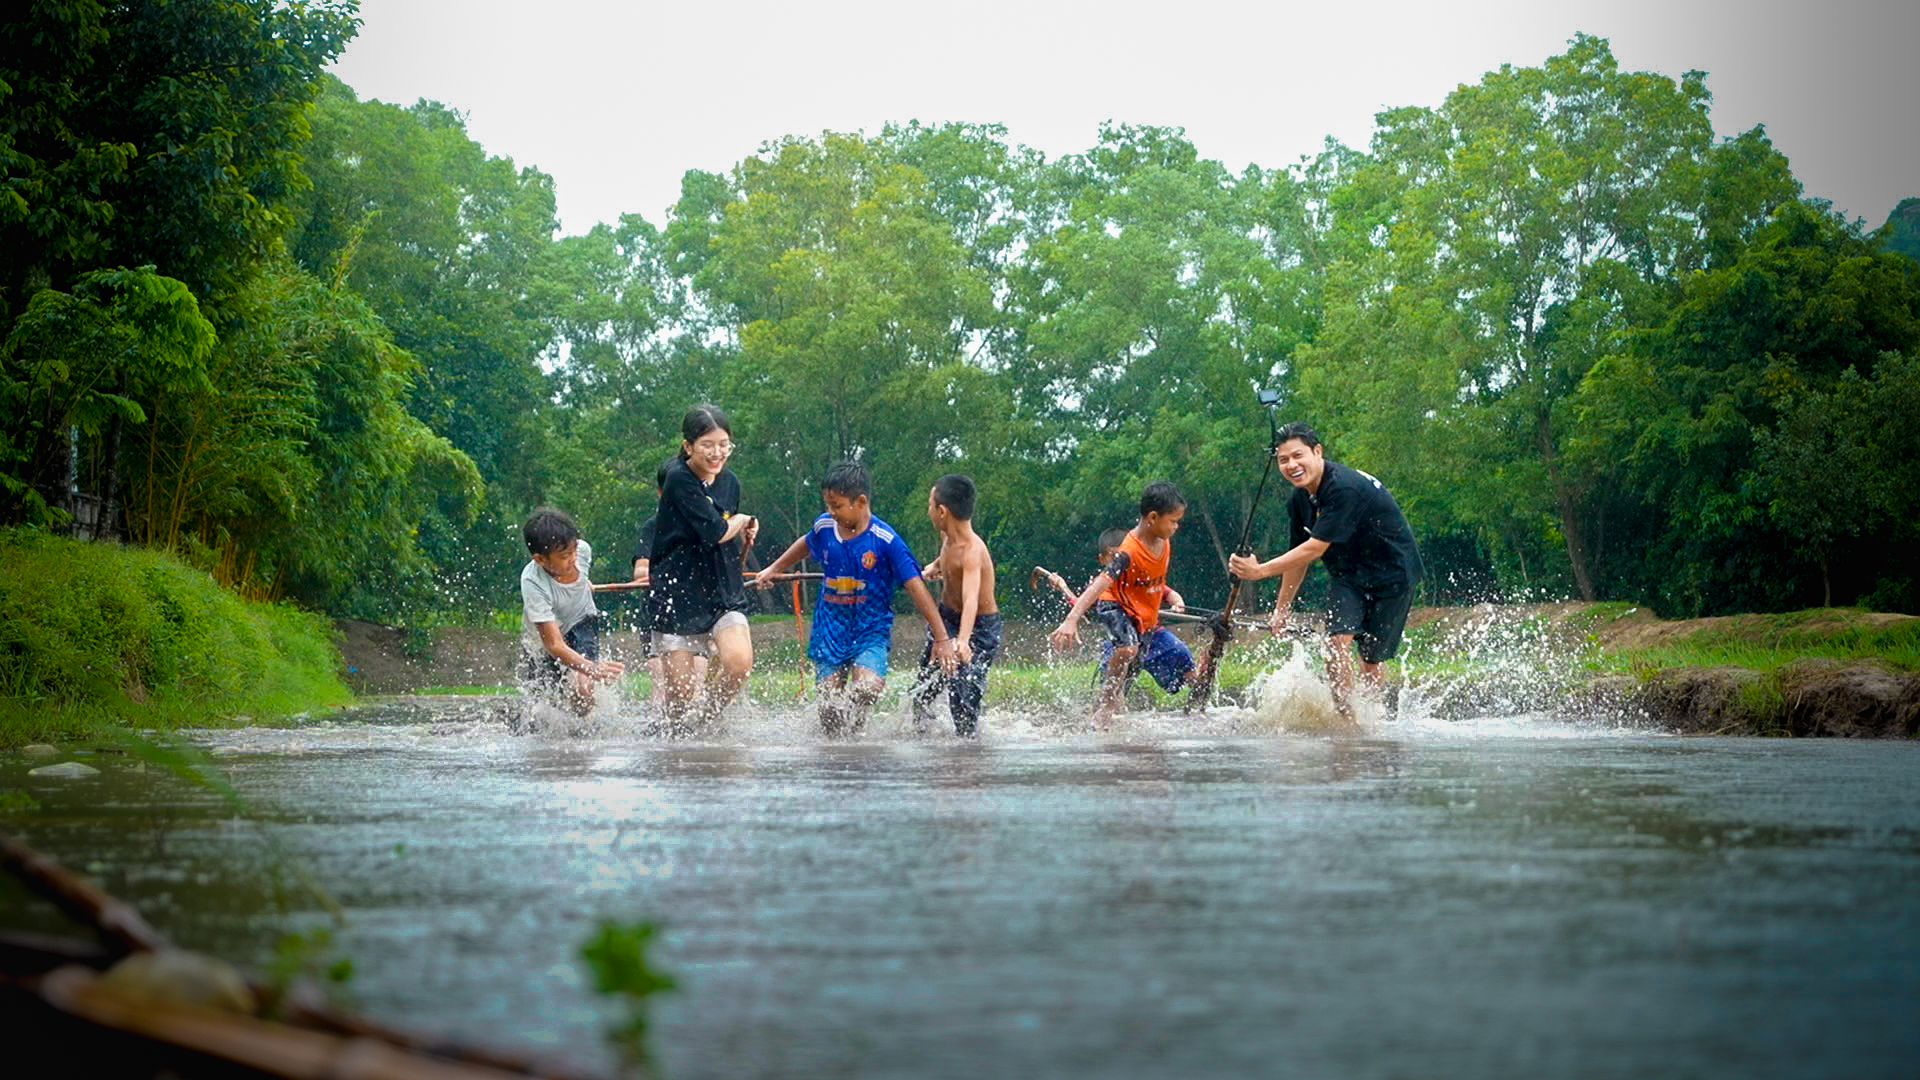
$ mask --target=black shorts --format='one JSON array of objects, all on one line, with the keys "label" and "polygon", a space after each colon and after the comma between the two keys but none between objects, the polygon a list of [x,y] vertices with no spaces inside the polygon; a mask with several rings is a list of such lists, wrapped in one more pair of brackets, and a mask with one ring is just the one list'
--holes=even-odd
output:
[{"label": "black shorts", "polygon": [[1414,596],[1411,586],[1402,586],[1393,591],[1364,590],[1340,578],[1334,578],[1330,585],[1328,600],[1328,634],[1333,635],[1353,634],[1361,661],[1368,663],[1379,663],[1394,657],[1399,647]]},{"label": "black shorts", "polygon": [[1142,638],[1135,620],[1116,602],[1102,599],[1096,602],[1088,614],[1105,627],[1114,646],[1125,647],[1140,645]]},{"label": "black shorts", "polygon": [[[520,680],[522,684],[532,689],[557,690],[564,685],[566,670],[559,660],[543,649],[537,655],[525,651],[523,646]],[[590,660],[598,660],[598,617],[590,615],[565,633],[562,640],[576,652]]]}]

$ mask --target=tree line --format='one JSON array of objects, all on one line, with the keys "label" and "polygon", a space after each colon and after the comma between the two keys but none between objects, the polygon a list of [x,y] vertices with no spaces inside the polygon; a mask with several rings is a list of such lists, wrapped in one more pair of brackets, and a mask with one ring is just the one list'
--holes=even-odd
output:
[{"label": "tree line", "polygon": [[[1763,129],[1716,139],[1704,76],[1620,71],[1605,40],[1581,35],[1538,67],[1502,67],[1428,108],[1388,109],[1364,150],[1335,143],[1295,165],[1230,172],[1173,129],[1108,123],[1087,152],[1048,159],[991,124],[906,125],[771,140],[724,173],[690,171],[664,224],[634,216],[558,237],[551,178],[484,150],[448,106],[371,103],[323,72],[355,30],[353,4],[218,0],[115,3],[61,0],[0,30],[0,399],[0,516],[15,523],[85,525],[191,555],[232,583],[338,614],[401,621],[473,616],[510,605],[521,517],[536,504],[570,509],[604,558],[622,567],[686,407],[713,400],[734,415],[737,473],[770,538],[798,535],[818,512],[817,479],[838,459],[860,457],[875,473],[875,509],[926,549],[925,490],[941,472],[967,471],[981,484],[981,520],[1018,609],[1028,566],[1089,571],[1098,532],[1126,522],[1145,482],[1172,478],[1191,501],[1173,579],[1203,603],[1251,507],[1267,430],[1254,388],[1282,390],[1282,418],[1313,422],[1335,457],[1382,477],[1404,506],[1429,562],[1428,601],[1567,596],[1638,601],[1671,616],[1847,603],[1919,611],[1920,463],[1899,442],[1920,418],[1920,265],[1910,255],[1913,213],[1874,233],[1806,196]],[[1251,534],[1263,554],[1287,543],[1281,499],[1259,505]]]}]

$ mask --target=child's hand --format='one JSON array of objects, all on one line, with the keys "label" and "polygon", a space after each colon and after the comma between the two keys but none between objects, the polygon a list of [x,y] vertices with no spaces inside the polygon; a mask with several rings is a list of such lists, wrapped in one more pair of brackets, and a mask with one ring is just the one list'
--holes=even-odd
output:
[{"label": "child's hand", "polygon": [[1243,580],[1256,580],[1266,576],[1262,570],[1262,564],[1251,555],[1235,554],[1229,558],[1229,570],[1232,575]]},{"label": "child's hand", "polygon": [[1077,627],[1073,621],[1062,622],[1049,636],[1050,645],[1056,651],[1065,651],[1071,648],[1079,642],[1077,631]]},{"label": "child's hand", "polygon": [[943,579],[944,571],[937,560],[922,567],[922,578],[929,582],[939,581]]},{"label": "child's hand", "polygon": [[609,681],[623,674],[625,669],[623,663],[615,661],[596,661],[591,664],[590,674],[593,678],[603,681]]},{"label": "child's hand", "polygon": [[954,643],[954,649],[957,665],[965,665],[971,662],[973,653],[969,642],[956,637],[952,639]]},{"label": "child's hand", "polygon": [[770,588],[772,584],[772,579],[775,575],[771,567],[766,567],[760,571],[756,572],[750,584],[752,588],[763,589]]}]

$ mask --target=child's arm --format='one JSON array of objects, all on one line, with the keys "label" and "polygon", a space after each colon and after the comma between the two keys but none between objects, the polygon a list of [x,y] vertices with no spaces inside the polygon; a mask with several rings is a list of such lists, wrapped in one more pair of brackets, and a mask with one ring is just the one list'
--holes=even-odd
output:
[{"label": "child's arm", "polygon": [[952,640],[947,636],[945,627],[930,593],[921,577],[916,576],[907,580],[905,586],[917,610],[927,622],[933,638],[933,652],[944,673],[951,675],[956,670],[957,664]]},{"label": "child's arm", "polygon": [[1077,595],[1071,589],[1062,575],[1052,571],[1047,571],[1048,580],[1070,605],[1077,599]]},{"label": "child's arm", "polygon": [[1169,585],[1164,588],[1163,599],[1166,606],[1175,612],[1183,612],[1186,607],[1183,596]]},{"label": "child's arm", "polygon": [[1077,641],[1078,621],[1098,600],[1115,578],[1106,571],[1095,576],[1076,600],[1063,622],[1050,634],[1049,641],[1054,649],[1064,651]]},{"label": "child's arm", "polygon": [[791,544],[784,552],[755,575],[752,585],[757,588],[765,588],[772,584],[772,578],[806,557],[807,553],[807,535],[802,535]]},{"label": "child's arm", "polygon": [[618,662],[589,660],[568,646],[555,621],[542,621],[534,624],[546,651],[565,667],[588,677],[599,679],[610,679],[624,672],[624,665]]},{"label": "child's arm", "polygon": [[637,558],[633,560],[632,575],[632,583],[646,583],[649,579],[650,558]]}]

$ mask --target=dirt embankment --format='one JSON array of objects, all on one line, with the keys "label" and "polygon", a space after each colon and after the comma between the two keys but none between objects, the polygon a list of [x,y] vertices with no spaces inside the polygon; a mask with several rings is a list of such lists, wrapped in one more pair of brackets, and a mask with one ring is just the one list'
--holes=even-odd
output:
[{"label": "dirt embankment", "polygon": [[[1874,659],[1804,658],[1767,672],[1732,666],[1645,667],[1628,674],[1566,676],[1564,659],[1594,646],[1613,653],[1698,643],[1704,636],[1723,644],[1773,645],[1787,639],[1799,644],[1853,632],[1894,630],[1920,622],[1920,617],[1832,610],[1777,616],[1749,615],[1707,619],[1662,620],[1645,610],[1606,605],[1566,604],[1416,609],[1408,630],[1463,649],[1500,653],[1501,663],[1468,666],[1471,673],[1447,681],[1436,696],[1443,715],[1468,716],[1543,710],[1589,716],[1613,716],[1685,733],[1869,737],[1920,736],[1920,674]],[[342,646],[350,685],[361,694],[409,693],[432,687],[512,684],[518,657],[516,637],[509,631],[467,628],[410,631],[341,619]],[[1009,622],[1002,656],[1006,662],[1034,662],[1045,656],[1046,624]],[[761,621],[751,627],[757,653],[769,658],[797,652],[792,622]],[[900,667],[917,663],[925,626],[916,616],[896,619],[893,662]],[[627,632],[603,636],[604,654],[631,661],[642,655],[639,636]],[[1562,669],[1556,677],[1541,677],[1557,664]]]},{"label": "dirt embankment", "polygon": [[[1879,659],[1819,657],[1820,643],[1850,636],[1896,635],[1920,623],[1919,616],[1826,609],[1782,615],[1750,615],[1663,621],[1647,610],[1575,603],[1524,606],[1420,609],[1409,620],[1410,630],[1425,626],[1429,637],[1469,655],[1478,643],[1493,642],[1510,657],[1527,651],[1512,645],[1518,640],[1535,649],[1541,664],[1498,664],[1458,677],[1442,696],[1442,711],[1458,715],[1541,710],[1645,722],[1680,733],[1910,738],[1920,734],[1920,673]],[[1810,654],[1768,671],[1738,666],[1635,664],[1631,674],[1541,678],[1555,660],[1596,648],[1618,656],[1651,649],[1779,649]]]}]

